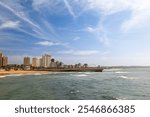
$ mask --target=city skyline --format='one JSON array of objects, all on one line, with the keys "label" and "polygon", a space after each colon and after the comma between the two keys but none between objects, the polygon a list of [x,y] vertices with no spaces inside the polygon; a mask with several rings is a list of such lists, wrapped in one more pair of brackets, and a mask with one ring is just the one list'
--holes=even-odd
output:
[{"label": "city skyline", "polygon": [[20,64],[13,64],[15,63],[9,64],[8,61],[10,60],[6,55],[5,57],[4,53],[0,52],[0,69],[3,70],[7,71],[14,70],[14,71],[21,70],[27,71],[42,70],[47,70],[58,71],[56,70],[61,71],[61,70],[68,71],[72,70],[74,71],[78,70],[82,71],[89,70],[95,71],[94,70],[98,69],[98,71],[102,72],[102,70],[104,69],[100,68],[100,65],[96,66],[88,66],[88,64],[86,63],[82,64],[84,63],[70,64],[65,64],[61,61],[55,60],[51,55],[47,54],[42,55],[41,57],[37,58],[36,57],[32,58],[28,56],[23,57],[23,62]]},{"label": "city skyline", "polygon": [[[24,57],[23,60],[23,64],[21,65],[27,66],[31,66],[37,68],[42,68],[40,67],[47,68],[77,68],[84,67],[84,68],[88,67],[88,64],[86,63],[81,63],[71,64],[67,64],[63,63],[63,61],[54,60],[56,59],[54,58],[50,55],[49,54],[45,54],[40,57],[36,58],[37,57],[32,58],[28,56]],[[96,67],[100,67],[98,64]],[[89,67],[91,67],[90,65]]]},{"label": "city skyline", "polygon": [[26,1],[16,0],[13,1],[9,0],[0,0],[0,8],[1,12],[0,17],[0,50],[8,56],[9,60],[9,64],[14,63],[21,64],[23,57],[28,56],[32,58],[38,58],[45,53],[49,53],[54,56],[54,58],[67,64],[84,63],[106,66],[104,65],[137,65],[150,66],[150,56],[149,52],[150,48],[149,44],[150,42],[150,29],[149,31],[150,23],[150,13],[149,9],[150,5],[150,1],[146,0],[79,0],[24,0]]}]

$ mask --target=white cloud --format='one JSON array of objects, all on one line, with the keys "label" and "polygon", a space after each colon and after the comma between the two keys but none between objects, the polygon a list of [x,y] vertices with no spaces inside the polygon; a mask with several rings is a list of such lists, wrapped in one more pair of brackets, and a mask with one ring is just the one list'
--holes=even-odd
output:
[{"label": "white cloud", "polygon": [[90,32],[91,32],[91,33],[96,31],[98,29],[91,27],[87,27],[85,30],[85,31]]},{"label": "white cloud", "polygon": [[19,27],[20,22],[18,21],[7,21],[5,22],[0,25],[0,29],[4,29],[9,28],[15,29]]},{"label": "white cloud", "polygon": [[[39,13],[43,7],[45,9],[45,8],[51,11],[51,12],[56,12],[58,10],[57,8],[60,8],[60,6],[59,6],[60,4],[59,3],[61,2],[59,0],[32,0],[32,6],[34,10],[38,11]],[[59,6],[59,7],[58,6]],[[57,8],[56,7],[57,7]]]},{"label": "white cloud", "polygon": [[58,53],[63,54],[75,55],[84,56],[91,55],[99,53],[99,51],[95,50],[69,50],[65,51],[61,51]]},{"label": "white cloud", "polygon": [[47,41],[44,41],[35,43],[36,44],[44,46],[53,46],[55,44],[52,42]]},{"label": "white cloud", "polygon": [[93,27],[89,26],[84,29],[78,30],[79,31],[83,31],[88,32],[92,34],[93,34],[93,37],[94,35],[96,39],[100,41],[99,42],[105,45],[105,46],[109,46],[110,44],[109,38],[107,37],[107,33],[104,28],[103,24],[103,20],[104,21],[102,17],[101,16],[101,20],[100,20],[98,25],[95,27]]},{"label": "white cloud", "polygon": [[[81,12],[90,10],[94,10],[95,11],[101,15],[102,14],[105,16],[117,13],[117,12],[124,11],[126,10],[131,11],[131,17],[123,22],[121,26],[122,30],[128,31],[129,30],[135,28],[143,23],[149,19],[150,19],[150,1],[148,0],[80,0],[82,1],[76,0],[62,0],[64,1],[56,0],[32,0],[32,5],[34,9],[37,9],[43,6],[46,6],[47,8],[56,7],[62,11],[65,9],[63,8],[67,8],[68,12],[74,17],[80,16]],[[19,0],[15,0],[15,2],[14,2],[10,0],[2,0],[2,2],[0,2],[0,5],[6,8],[12,12],[17,16],[23,20],[27,22],[37,28],[41,28],[31,20],[28,18],[27,14],[25,14],[23,10],[23,6],[20,5]],[[93,32],[94,30],[89,27],[89,31]],[[54,12],[57,10],[55,9],[56,10],[50,11]],[[64,6],[62,6],[63,4],[61,3],[64,3]],[[16,4],[17,2],[17,6]]]},{"label": "white cloud", "polygon": [[24,13],[26,12],[24,12],[22,7],[18,1],[17,2],[13,2],[10,0],[6,1],[1,2],[0,0],[0,5],[12,12],[12,13],[22,20],[37,28],[40,29],[40,27],[34,23],[28,18],[27,14]]},{"label": "white cloud", "polygon": [[97,13],[102,14],[106,17],[109,15],[117,13],[121,11],[125,11],[126,10],[131,12],[131,17],[128,19],[127,19],[122,23],[121,28],[123,31],[128,31],[135,28],[144,23],[147,23],[144,21],[148,21],[150,18],[150,1],[148,0],[88,0],[88,2],[86,2],[87,11],[88,10],[95,10]]},{"label": "white cloud", "polygon": [[117,12],[121,11],[127,8],[130,4],[130,2],[128,1],[132,1],[133,3],[133,0],[87,0],[87,5],[86,3],[87,7],[87,10],[91,9],[89,10],[95,10],[100,13],[107,15],[116,13]]},{"label": "white cloud", "polygon": [[[59,38],[57,32],[56,34],[55,29],[51,24],[51,23],[47,21],[40,17],[38,19],[38,23],[33,20],[30,16],[29,11],[26,7],[22,5],[20,0],[13,0],[15,1],[9,0],[1,0],[0,3],[0,7],[4,7],[3,14],[0,14],[0,21],[5,22],[5,20],[6,19],[7,19],[6,21],[19,20],[21,21],[19,22],[23,22],[24,25],[22,25],[16,29],[18,30],[16,31],[22,32],[26,34],[36,38],[37,39],[47,40],[54,41],[59,41],[55,39],[57,38],[57,39]],[[47,6],[47,2],[52,5],[54,5],[50,3],[57,3],[53,0],[34,0],[37,2],[33,2],[37,5],[41,6],[41,4],[46,4]],[[16,21],[16,25],[12,25],[15,26],[17,26],[17,22]],[[55,40],[50,40],[50,38],[52,38]],[[32,30],[26,30],[27,28]],[[51,2],[52,1],[54,2]],[[6,28],[6,25],[5,26]]]},{"label": "white cloud", "polygon": [[32,0],[32,5],[35,10],[38,10],[38,8],[49,3],[51,1],[47,0]]},{"label": "white cloud", "polygon": [[[145,25],[149,24],[150,16],[150,1],[148,0],[86,0],[88,1],[84,2],[84,7],[85,5],[86,9],[87,12],[92,10],[98,14],[100,18],[99,23],[98,22],[97,26],[93,27],[90,26],[84,29],[79,31],[84,31],[92,33],[95,37],[97,39],[102,43],[107,46],[111,45],[110,44],[110,40],[107,34],[110,33],[105,29],[104,24],[104,22],[106,18],[110,15],[116,14],[116,13],[124,11],[128,11],[130,14],[129,13],[129,18],[123,20],[125,21],[121,22],[120,27],[121,31],[124,32],[130,31],[134,29],[136,29]],[[81,4],[83,3],[82,1]]]},{"label": "white cloud", "polygon": [[76,16],[74,12],[72,7],[67,0],[64,0],[65,5],[71,15],[75,18]]},{"label": "white cloud", "polygon": [[124,32],[129,31],[133,29],[135,29],[139,27],[141,27],[145,24],[147,25],[148,22],[149,24],[150,16],[150,8],[149,10],[150,6],[150,1],[144,0],[138,0],[133,3],[135,4],[131,4],[134,6],[131,7],[132,11],[132,13],[131,17],[127,20],[124,21],[121,27]]},{"label": "white cloud", "polygon": [[44,41],[39,42],[35,43],[35,44],[43,46],[56,46],[60,45],[65,46],[68,44],[66,43],[56,43],[58,42],[54,43],[56,42]]}]

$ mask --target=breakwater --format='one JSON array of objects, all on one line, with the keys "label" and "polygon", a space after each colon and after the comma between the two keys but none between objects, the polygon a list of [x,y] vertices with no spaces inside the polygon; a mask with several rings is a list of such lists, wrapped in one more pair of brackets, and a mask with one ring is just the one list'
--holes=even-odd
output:
[{"label": "breakwater", "polygon": [[[103,70],[103,68],[93,67],[89,67],[87,68],[50,68],[44,69],[45,71],[58,72],[102,72]],[[44,70],[42,69],[36,69],[40,71],[40,70]]]}]

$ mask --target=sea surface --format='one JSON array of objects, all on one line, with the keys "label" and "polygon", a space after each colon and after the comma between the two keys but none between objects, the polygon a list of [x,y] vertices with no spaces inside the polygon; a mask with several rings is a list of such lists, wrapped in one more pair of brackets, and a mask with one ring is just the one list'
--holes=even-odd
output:
[{"label": "sea surface", "polygon": [[150,68],[122,68],[118,69],[105,69],[102,73],[100,72],[80,72],[72,73],[74,72],[68,73],[56,73],[42,74],[22,75],[0,76],[0,99],[3,100],[3,99],[8,100],[150,100]]}]

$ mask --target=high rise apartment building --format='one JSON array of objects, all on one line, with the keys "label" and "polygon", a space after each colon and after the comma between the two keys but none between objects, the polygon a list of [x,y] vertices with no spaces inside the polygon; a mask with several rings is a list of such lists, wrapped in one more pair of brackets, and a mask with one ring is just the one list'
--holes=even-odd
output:
[{"label": "high rise apartment building", "polygon": [[30,57],[24,57],[24,65],[30,65]]},{"label": "high rise apartment building", "polygon": [[50,66],[51,58],[51,56],[47,54],[46,54],[42,56],[42,66],[46,68]]},{"label": "high rise apartment building", "polygon": [[32,58],[32,65],[33,67],[37,67],[38,65],[38,59],[36,58]]},{"label": "high rise apartment building", "polygon": [[3,55],[2,51],[1,53],[0,51],[0,67],[4,67],[7,66],[8,62],[8,57]]},{"label": "high rise apartment building", "polygon": [[3,61],[2,66],[7,66],[8,62],[8,57],[7,56],[3,56],[3,60],[2,58]]},{"label": "high rise apartment building", "polygon": [[[44,68],[47,68],[50,67],[50,63],[51,63],[51,55],[45,54],[44,55],[43,54],[41,58],[36,58],[36,57],[32,58],[32,61],[30,62],[30,58],[29,57],[24,57],[24,65],[28,66],[27,65],[32,65],[33,67],[44,67]],[[30,63],[31,63],[31,64]],[[53,65],[54,66],[54,65]]]},{"label": "high rise apartment building", "polygon": [[36,58],[32,58],[32,66],[35,67],[40,67],[41,65],[40,59]]},{"label": "high rise apartment building", "polygon": [[0,67],[2,67],[3,61],[3,55],[0,51]]}]

